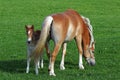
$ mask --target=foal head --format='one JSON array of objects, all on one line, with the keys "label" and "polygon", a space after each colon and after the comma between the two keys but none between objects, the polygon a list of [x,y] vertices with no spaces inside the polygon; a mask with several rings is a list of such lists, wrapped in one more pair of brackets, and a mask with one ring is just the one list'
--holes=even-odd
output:
[{"label": "foal head", "polygon": [[27,43],[30,44],[32,42],[34,30],[34,26],[32,25],[25,25],[27,37]]}]

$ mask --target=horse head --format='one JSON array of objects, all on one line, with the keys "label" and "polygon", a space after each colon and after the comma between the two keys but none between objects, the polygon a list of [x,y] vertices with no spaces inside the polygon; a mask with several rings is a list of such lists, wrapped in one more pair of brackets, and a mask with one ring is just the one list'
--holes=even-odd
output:
[{"label": "horse head", "polygon": [[95,43],[94,41],[90,47],[88,47],[88,49],[83,53],[85,54],[83,54],[86,59],[86,61],[87,61],[89,65],[94,66],[95,64],[95,59],[94,55],[95,49]]}]

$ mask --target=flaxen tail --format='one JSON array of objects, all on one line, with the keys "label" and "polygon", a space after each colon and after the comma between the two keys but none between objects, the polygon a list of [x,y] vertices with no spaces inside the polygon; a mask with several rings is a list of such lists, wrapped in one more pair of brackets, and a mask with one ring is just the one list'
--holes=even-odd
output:
[{"label": "flaxen tail", "polygon": [[37,44],[33,52],[34,57],[38,57],[42,55],[41,54],[44,48],[47,38],[49,34],[50,29],[53,19],[51,16],[47,16],[49,17],[46,17],[43,23],[41,32],[40,39],[39,39]]}]

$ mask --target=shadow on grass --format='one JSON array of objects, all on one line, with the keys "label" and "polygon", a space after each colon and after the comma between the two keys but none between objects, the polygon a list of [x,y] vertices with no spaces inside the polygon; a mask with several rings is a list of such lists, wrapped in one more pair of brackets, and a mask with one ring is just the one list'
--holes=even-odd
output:
[{"label": "shadow on grass", "polygon": [[[6,61],[8,60],[4,61],[0,61],[0,70],[4,72],[15,73],[25,73],[26,69],[26,59],[22,59],[24,60],[12,60]],[[43,72],[43,73],[47,71],[48,70],[48,66],[49,62],[48,60],[44,60],[44,68],[40,70]],[[69,62],[65,62],[65,64],[66,68],[71,69],[71,68],[75,68],[75,66],[78,67],[76,64],[73,64]],[[31,61],[30,68],[30,73],[33,72],[31,73],[35,73],[34,70],[34,65],[33,61]],[[60,62],[61,61],[56,61],[55,64],[55,68],[57,68],[58,70]]]},{"label": "shadow on grass", "polygon": [[10,60],[8,61],[0,61],[0,70],[5,72],[16,73],[21,73],[25,72],[26,64],[26,60]]}]

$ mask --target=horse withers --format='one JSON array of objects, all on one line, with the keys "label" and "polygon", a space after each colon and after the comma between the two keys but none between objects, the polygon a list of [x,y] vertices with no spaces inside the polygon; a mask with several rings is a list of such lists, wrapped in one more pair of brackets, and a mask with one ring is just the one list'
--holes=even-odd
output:
[{"label": "horse withers", "polygon": [[54,65],[56,58],[57,55],[60,49],[62,44],[67,42],[73,39],[75,39],[76,44],[78,48],[79,56],[79,67],[80,69],[84,69],[82,58],[82,55],[84,55],[87,61],[90,65],[95,65],[95,60],[94,55],[93,53],[95,48],[94,47],[95,44],[94,43],[93,35],[91,29],[82,17],[82,16],[79,15],[79,13],[73,10],[68,10],[62,13],[53,14],[46,17],[44,21],[43,22],[41,33],[40,37],[41,37],[38,41],[38,42],[33,53],[37,57],[38,57],[42,54],[44,47],[46,43],[47,41],[48,43],[48,37],[51,36],[51,38],[54,42],[54,46],[55,45],[52,53],[50,57],[49,70],[49,75],[51,75],[55,76],[54,69]]},{"label": "horse withers", "polygon": [[[38,68],[41,68],[39,67],[43,68],[43,61],[42,54],[39,58],[35,58],[33,54],[32,56],[33,49],[34,50],[37,43],[40,37],[40,35],[41,31],[39,30],[34,31],[34,26],[32,25],[25,25],[27,38],[27,64],[26,73],[29,73],[29,69],[30,65],[31,57],[34,57],[35,67],[35,71],[37,75],[38,73]],[[47,45],[47,43],[45,47],[46,49],[48,56],[49,54],[49,50]]]}]

